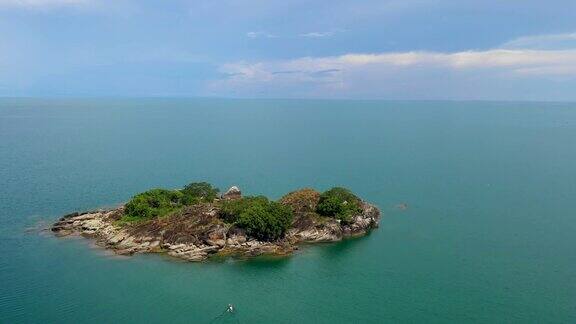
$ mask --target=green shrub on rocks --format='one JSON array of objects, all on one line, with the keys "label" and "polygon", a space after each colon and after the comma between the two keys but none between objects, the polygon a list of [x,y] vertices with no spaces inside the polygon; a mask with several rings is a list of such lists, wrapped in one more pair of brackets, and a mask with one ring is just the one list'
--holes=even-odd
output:
[{"label": "green shrub on rocks", "polygon": [[283,237],[292,222],[293,212],[289,207],[276,202],[270,201],[264,196],[258,196],[254,197],[247,197],[239,199],[222,202],[220,213],[220,218],[241,228],[245,229],[248,235],[259,240],[275,240]]},{"label": "green shrub on rocks", "polygon": [[333,188],[321,194],[314,190],[307,188],[292,192],[283,197],[279,202],[274,202],[263,196],[257,196],[215,201],[219,190],[206,182],[191,183],[180,190],[154,189],[136,195],[125,205],[124,214],[119,223],[127,223],[144,221],[168,215],[180,210],[185,206],[206,203],[215,203],[210,205],[218,208],[220,220],[245,230],[248,236],[261,240],[271,241],[281,239],[291,225],[295,214],[300,218],[311,215],[315,217],[320,217],[318,214],[339,219],[344,222],[349,221],[352,215],[360,210],[360,200],[349,191],[343,188]]},{"label": "green shrub on rocks", "polygon": [[253,197],[249,196],[239,199],[229,200],[221,202],[221,208],[219,213],[219,217],[223,220],[228,223],[236,223],[241,213],[250,207],[257,204],[264,204],[268,202],[268,198],[264,196],[255,196]]},{"label": "green shrub on rocks", "polygon": [[217,196],[219,190],[206,182],[195,182],[187,185],[180,190],[154,189],[135,195],[125,206],[123,221],[128,222],[143,220],[166,215],[179,209],[183,206],[190,205],[194,205],[203,202],[212,202]]},{"label": "green shrub on rocks", "polygon": [[321,194],[316,210],[320,215],[333,217],[345,223],[350,222],[353,215],[357,213],[361,212],[360,199],[349,190],[341,187],[335,187]]},{"label": "green shrub on rocks", "polygon": [[181,207],[181,200],[184,195],[178,190],[154,189],[135,195],[125,206],[124,214],[131,218],[144,219],[162,216],[167,214]]},{"label": "green shrub on rocks", "polygon": [[212,185],[206,182],[195,182],[187,185],[179,192],[183,192],[182,203],[185,205],[192,205],[196,204],[200,202],[211,202],[215,200],[218,196],[219,189],[212,187]]},{"label": "green shrub on rocks", "polygon": [[268,201],[264,203],[261,202],[253,204],[241,213],[237,222],[236,225],[245,229],[248,235],[259,240],[275,240],[283,237],[286,231],[289,227],[292,221],[292,210],[288,207],[279,203]]}]

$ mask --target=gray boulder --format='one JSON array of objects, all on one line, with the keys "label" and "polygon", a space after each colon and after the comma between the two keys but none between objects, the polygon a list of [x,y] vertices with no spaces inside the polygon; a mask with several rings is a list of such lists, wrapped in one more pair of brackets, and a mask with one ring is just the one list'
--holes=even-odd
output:
[{"label": "gray boulder", "polygon": [[240,189],[236,186],[231,186],[222,196],[222,198],[226,200],[240,199],[242,197]]}]

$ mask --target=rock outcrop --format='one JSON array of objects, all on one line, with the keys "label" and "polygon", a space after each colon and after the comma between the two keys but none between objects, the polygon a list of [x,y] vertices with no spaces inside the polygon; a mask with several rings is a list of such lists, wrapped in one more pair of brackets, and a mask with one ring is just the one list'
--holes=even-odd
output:
[{"label": "rock outcrop", "polygon": [[222,196],[222,199],[229,200],[238,199],[242,198],[241,192],[239,188],[237,186],[233,186],[227,190]]},{"label": "rock outcrop", "polygon": [[[203,203],[185,207],[180,211],[171,215],[139,223],[122,223],[121,219],[124,213],[124,206],[109,210],[100,210],[66,215],[59,219],[50,229],[58,236],[79,235],[96,239],[96,245],[112,250],[118,254],[151,253],[165,253],[171,256],[190,261],[202,261],[215,254],[220,255],[254,256],[264,254],[286,255],[297,249],[297,244],[303,242],[335,242],[349,236],[363,235],[372,229],[378,227],[380,212],[375,206],[361,201],[361,211],[344,224],[334,218],[323,217],[313,212],[314,204],[318,201],[316,195],[305,194],[312,196],[312,204],[298,204],[296,208],[293,223],[282,239],[270,242],[257,240],[248,236],[242,228],[226,223],[218,217],[219,203]],[[222,198],[227,199],[240,199],[240,190],[233,186]],[[280,202],[288,204],[293,202],[287,200]]]},{"label": "rock outcrop", "polygon": [[358,236],[366,234],[370,230],[379,227],[380,211],[373,205],[363,202],[362,205],[362,212],[352,217],[352,221],[348,224],[342,224],[337,219],[319,217],[316,215],[304,215],[297,219],[292,228],[288,230],[287,238],[294,242],[331,242],[338,241],[347,236]]}]

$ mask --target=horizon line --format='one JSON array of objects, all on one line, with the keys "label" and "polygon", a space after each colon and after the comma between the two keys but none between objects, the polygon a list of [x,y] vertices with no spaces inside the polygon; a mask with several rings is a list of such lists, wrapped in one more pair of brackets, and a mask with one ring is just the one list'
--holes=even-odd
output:
[{"label": "horizon line", "polygon": [[528,103],[551,103],[576,104],[576,100],[547,100],[525,99],[434,99],[397,99],[375,98],[327,98],[285,97],[236,97],[214,96],[198,96],[176,95],[150,95],[146,96],[130,95],[56,95],[34,96],[0,96],[0,100],[13,99],[44,99],[48,100],[67,99],[133,99],[197,99],[220,100],[274,100],[297,101],[372,101],[395,102],[465,102],[510,103],[519,103],[523,102]]}]

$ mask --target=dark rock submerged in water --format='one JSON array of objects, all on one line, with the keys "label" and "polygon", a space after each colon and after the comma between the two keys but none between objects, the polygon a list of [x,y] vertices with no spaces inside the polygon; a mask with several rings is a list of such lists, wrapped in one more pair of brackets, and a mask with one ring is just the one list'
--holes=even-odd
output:
[{"label": "dark rock submerged in water", "polygon": [[[297,244],[304,242],[333,242],[341,240],[346,237],[363,235],[378,227],[380,212],[377,207],[354,196],[346,197],[339,191],[320,193],[312,189],[303,189],[289,193],[277,202],[270,202],[264,196],[242,198],[240,190],[234,186],[220,197],[209,201],[199,200],[190,205],[176,205],[173,211],[165,215],[134,220],[127,212],[138,195],[130,202],[123,206],[113,209],[68,214],[56,222],[50,229],[58,236],[77,235],[94,238],[99,246],[112,250],[118,254],[151,253],[163,253],[189,261],[202,261],[213,255],[257,256],[263,254],[286,255],[297,249]],[[247,221],[258,215],[255,211],[270,210],[270,214],[264,214],[267,220],[271,218],[275,211],[272,207],[285,213],[289,211],[290,217],[286,229],[277,236],[263,236],[254,230]],[[338,195],[347,199],[338,203],[333,196]]]}]

